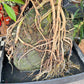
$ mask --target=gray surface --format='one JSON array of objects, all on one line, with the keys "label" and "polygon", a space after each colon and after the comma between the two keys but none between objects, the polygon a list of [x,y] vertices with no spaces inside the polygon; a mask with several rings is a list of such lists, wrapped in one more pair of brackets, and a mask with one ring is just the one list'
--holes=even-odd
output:
[{"label": "gray surface", "polygon": [[83,80],[75,81],[77,82],[67,83],[68,84],[84,84],[84,78]]}]

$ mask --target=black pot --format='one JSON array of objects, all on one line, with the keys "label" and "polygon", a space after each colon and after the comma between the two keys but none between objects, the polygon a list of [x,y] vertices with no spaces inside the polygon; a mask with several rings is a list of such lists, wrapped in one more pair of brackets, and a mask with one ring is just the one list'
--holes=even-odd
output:
[{"label": "black pot", "polygon": [[74,47],[76,51],[76,52],[78,55],[81,61],[84,63],[84,55],[78,46],[78,45],[74,40],[73,45],[74,43]]},{"label": "black pot", "polygon": [[5,37],[0,37],[0,83],[1,81],[1,77],[3,64],[4,50],[4,41],[3,41]]},{"label": "black pot", "polygon": [[[66,77],[62,77],[62,78],[55,78],[55,79],[51,79],[51,80],[44,80],[44,81],[34,81],[34,82],[27,82],[27,81],[26,82],[23,82],[22,83],[20,82],[20,83],[15,83],[15,84],[65,84],[65,83],[71,83],[71,84],[74,84],[74,83],[77,84],[79,82],[79,84],[83,84],[84,81],[84,72],[75,75],[72,75],[72,76],[66,76]],[[0,82],[4,82],[3,78],[1,79],[1,77],[3,77],[3,74],[1,75],[1,74],[3,70],[2,70],[2,66],[5,66],[3,65],[3,57],[6,57],[4,56],[5,54],[4,54],[4,43],[3,43],[3,47],[1,48],[2,49],[2,52],[0,54],[2,56],[0,57],[0,64],[2,65],[0,66]],[[84,63],[83,58],[84,55],[82,54],[82,52],[79,50],[79,48],[78,48],[77,44],[73,42],[74,46],[73,46],[73,50],[75,50],[77,53],[78,58],[80,58],[83,64]],[[5,83],[7,84],[7,81],[5,81]],[[8,74],[9,76],[8,77],[10,77],[10,74]],[[17,76],[20,78],[20,75]],[[11,81],[11,78],[10,78],[10,81]],[[17,72],[18,74],[19,72]],[[7,68],[6,69],[7,70]],[[2,39],[3,40],[3,39]],[[74,52],[74,51],[73,51]],[[8,72],[9,73],[9,72]],[[22,72],[23,73],[23,72]],[[7,77],[6,78],[7,78]],[[9,83],[9,82],[8,82]],[[13,83],[12,84],[13,84]]]}]

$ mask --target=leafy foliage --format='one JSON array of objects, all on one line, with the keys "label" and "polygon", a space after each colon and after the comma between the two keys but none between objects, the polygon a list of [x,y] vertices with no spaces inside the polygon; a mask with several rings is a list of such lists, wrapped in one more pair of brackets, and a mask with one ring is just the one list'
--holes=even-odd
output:
[{"label": "leafy foliage", "polygon": [[6,0],[2,1],[0,0],[0,1],[3,5],[7,13],[12,20],[16,21],[16,16],[14,10],[9,6],[5,3],[5,1],[9,1],[14,2],[19,4],[23,4],[25,3],[21,0]]},{"label": "leafy foliage", "polygon": [[15,22],[16,20],[16,16],[14,10],[6,4],[5,3],[3,4],[5,9],[9,16],[10,18],[11,16],[11,20],[12,18]]},{"label": "leafy foliage", "polygon": [[4,0],[7,1],[11,1],[19,4],[23,4],[25,3],[21,0]]},{"label": "leafy foliage", "polygon": [[[73,20],[72,20],[74,24],[75,30],[74,31],[73,37],[76,37],[76,35],[79,35],[80,38],[80,42],[82,38],[84,38],[84,16],[81,17],[81,15],[84,15],[84,11],[83,11],[83,2],[81,1],[80,8],[74,13]],[[82,12],[80,13],[80,11]],[[82,14],[81,14],[82,13]]]}]

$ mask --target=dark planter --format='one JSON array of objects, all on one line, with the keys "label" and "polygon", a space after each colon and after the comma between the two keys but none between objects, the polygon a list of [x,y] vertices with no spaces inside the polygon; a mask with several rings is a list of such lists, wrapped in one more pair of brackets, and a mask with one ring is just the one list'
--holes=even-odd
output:
[{"label": "dark planter", "polygon": [[[65,83],[77,84],[78,82],[79,84],[83,84],[84,81],[84,72],[75,75],[72,75],[72,76],[66,76],[66,77],[62,77],[62,78],[55,78],[55,79],[51,79],[51,80],[44,80],[45,81],[23,82],[21,83],[21,82],[20,83],[16,83],[16,84],[65,84]],[[0,82],[3,82],[3,80],[1,80],[1,77],[4,77],[2,76],[3,74],[2,74],[2,70],[3,68],[2,67],[3,67],[3,59],[5,54],[4,54],[4,42],[3,42],[3,38],[2,37],[0,37],[0,40],[1,42],[0,43],[2,44],[0,45],[1,52],[0,52]],[[74,52],[74,49],[76,51],[76,54],[77,54],[78,58],[80,58],[81,62],[84,63],[83,57],[84,58],[84,55],[81,52],[76,43],[73,42],[74,46],[73,46],[73,52]],[[10,77],[10,74],[9,74],[9,77]],[[14,83],[11,83],[11,84],[14,84]],[[21,77],[18,75],[19,77]],[[3,45],[2,45],[3,44]],[[2,74],[2,75],[1,74]],[[11,81],[11,80],[10,80]],[[7,82],[6,83],[7,83]],[[1,83],[2,84],[2,83]]]},{"label": "dark planter", "polygon": [[[18,83],[10,83],[13,84],[83,84],[84,82],[84,73],[81,73],[79,74],[66,77],[53,79],[49,80],[41,81],[32,82]],[[1,84],[2,84],[2,83],[1,82]],[[6,82],[6,84],[7,84],[7,83]],[[8,82],[8,84],[9,84],[9,83]]]},{"label": "dark planter", "polygon": [[1,81],[1,77],[3,64],[4,50],[4,40],[3,42],[4,38],[5,37],[0,37],[0,83]]},{"label": "dark planter", "polygon": [[84,63],[84,55],[80,49],[75,41],[73,43],[76,51],[81,61]]}]

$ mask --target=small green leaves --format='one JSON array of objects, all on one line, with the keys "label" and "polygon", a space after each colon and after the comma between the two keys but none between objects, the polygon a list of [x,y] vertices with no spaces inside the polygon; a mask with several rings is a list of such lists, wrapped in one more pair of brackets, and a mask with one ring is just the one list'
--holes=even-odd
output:
[{"label": "small green leaves", "polygon": [[74,25],[75,28],[73,36],[74,38],[78,32],[79,33],[80,41],[83,37],[84,39],[84,21],[80,21],[82,22],[75,24],[77,25]]},{"label": "small green leaves", "polygon": [[84,23],[83,23],[80,28],[80,39],[84,38]]},{"label": "small green leaves", "polygon": [[3,3],[3,5],[9,17],[15,21],[16,21],[16,16],[14,11],[11,7],[4,3],[5,1],[9,1],[14,2],[19,4],[23,4],[25,3],[21,0],[4,0],[2,1],[0,0],[0,3]]},{"label": "small green leaves", "polygon": [[23,4],[25,3],[21,0],[4,0],[7,1],[11,1],[19,4]]},{"label": "small green leaves", "polygon": [[79,24],[75,24],[77,25],[74,25],[75,29],[74,32],[73,37],[75,37],[79,30],[78,27],[79,29]]},{"label": "small green leaves", "polygon": [[78,8],[74,14],[72,22],[75,18],[76,18],[79,13],[78,14],[79,10]]},{"label": "small green leaves", "polygon": [[14,11],[11,7],[4,3],[3,4],[5,9],[9,17],[15,21],[16,21],[16,16]]}]

